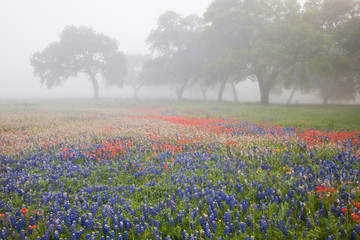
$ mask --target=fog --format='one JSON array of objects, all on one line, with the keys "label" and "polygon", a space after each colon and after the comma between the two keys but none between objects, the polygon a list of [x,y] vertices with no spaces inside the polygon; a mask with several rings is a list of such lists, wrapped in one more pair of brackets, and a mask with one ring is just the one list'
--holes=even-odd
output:
[{"label": "fog", "polygon": [[[0,58],[0,98],[69,98],[92,98],[92,86],[86,78],[82,77],[67,80],[63,86],[49,89],[41,85],[39,80],[32,75],[33,69],[29,62],[29,57],[34,53],[42,50],[50,43],[58,40],[60,32],[68,25],[87,26],[118,40],[120,51],[133,54],[140,52],[144,53],[148,51],[145,39],[155,25],[160,14],[168,10],[173,10],[185,15],[194,13],[201,16],[212,0],[178,0],[126,1],[108,0],[104,1],[94,0],[78,0],[74,1],[68,0],[55,1],[41,0],[16,0],[12,1],[0,1],[0,27],[1,31]],[[130,89],[121,90],[117,88],[109,89],[102,86],[100,93],[102,97],[108,97],[131,96]]]},{"label": "fog", "polygon": [[[75,79],[67,79],[62,86],[49,89],[42,85],[39,79],[33,76],[33,68],[30,64],[29,57],[37,51],[41,51],[50,43],[59,40],[59,34],[67,25],[86,26],[117,40],[119,44],[119,50],[126,54],[147,53],[149,49],[145,41],[151,30],[155,28],[159,15],[169,10],[173,10],[185,16],[193,13],[201,16],[213,0],[162,0],[142,1],[138,0],[126,1],[109,0],[105,1],[93,0],[78,0],[74,1],[66,0],[59,1],[37,0],[14,0],[0,2],[0,27],[1,31],[0,58],[0,99],[26,99],[35,98],[39,99],[54,98],[92,98],[93,88],[85,76],[80,75]],[[241,102],[258,102],[260,97],[257,83],[249,81],[238,83],[236,87]],[[100,98],[132,98],[133,90],[125,85],[122,89],[116,87],[108,88],[100,82]],[[140,90],[139,94],[140,98],[174,97],[171,88],[164,88],[145,87]],[[313,96],[296,93],[292,102],[307,103],[321,103],[320,99]],[[291,92],[285,91],[281,95],[271,96],[271,102],[285,102]],[[190,89],[184,92],[184,98],[199,98],[199,94]],[[231,89],[225,89],[224,100],[232,100]],[[208,93],[208,99],[216,99],[216,90]]]}]

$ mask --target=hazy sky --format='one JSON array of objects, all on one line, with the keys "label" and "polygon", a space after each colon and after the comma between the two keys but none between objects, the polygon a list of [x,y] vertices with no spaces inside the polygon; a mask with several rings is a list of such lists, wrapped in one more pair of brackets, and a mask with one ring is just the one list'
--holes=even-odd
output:
[{"label": "hazy sky", "polygon": [[[92,85],[83,79],[69,80],[63,87],[59,87],[49,90],[40,84],[40,81],[32,76],[32,68],[29,62],[29,58],[34,52],[43,50],[50,42],[59,40],[59,34],[66,25],[87,26],[118,40],[120,50],[126,53],[135,53],[148,51],[144,40],[155,26],[159,15],[168,10],[173,10],[184,15],[194,13],[202,15],[212,0],[135,0],[128,1],[112,0],[0,0],[0,28],[1,32],[0,43],[0,98],[22,98],[35,97],[44,98],[53,96],[64,97],[92,97]],[[104,96],[104,91],[115,96],[120,89],[101,90],[99,95]]]}]

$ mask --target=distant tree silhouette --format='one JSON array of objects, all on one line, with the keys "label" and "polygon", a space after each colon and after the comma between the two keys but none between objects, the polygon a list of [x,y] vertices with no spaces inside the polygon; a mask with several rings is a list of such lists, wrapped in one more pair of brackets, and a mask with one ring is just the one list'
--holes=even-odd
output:
[{"label": "distant tree silhouette", "polygon": [[86,74],[93,86],[95,99],[99,99],[99,89],[98,76],[99,74],[108,86],[115,86],[122,87],[123,80],[126,75],[126,59],[122,52],[118,51],[117,41],[102,34],[96,32],[90,28],[82,26],[81,27],[67,26],[60,35],[60,41],[51,43],[41,52],[37,52],[31,56],[30,61],[34,69],[34,75],[40,78],[42,84],[44,84],[49,88],[62,85],[64,81],[72,77],[76,77],[80,73]]}]

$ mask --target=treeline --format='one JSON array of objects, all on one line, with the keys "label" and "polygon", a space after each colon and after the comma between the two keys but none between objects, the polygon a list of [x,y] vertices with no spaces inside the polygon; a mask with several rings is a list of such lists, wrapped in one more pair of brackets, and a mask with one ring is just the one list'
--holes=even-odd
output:
[{"label": "treeline", "polygon": [[[141,86],[172,86],[179,101],[183,96],[185,90],[191,88],[201,89],[199,93],[205,99],[209,89],[217,89],[218,101],[222,100],[224,89],[228,85],[235,89],[235,84],[248,79],[257,82],[260,94],[260,102],[268,105],[270,93],[278,89],[286,89],[305,93],[313,92],[322,98],[324,105],[331,101],[347,101],[354,100],[359,91],[360,81],[360,0],[309,0],[302,6],[295,0],[215,0],[207,9],[203,16],[191,15],[183,17],[179,13],[168,11],[159,16],[157,24],[146,39],[151,51],[151,55],[135,55],[119,57],[119,53],[113,55],[114,61],[109,57],[98,66],[83,68],[92,82],[97,73],[101,73],[106,82],[112,85],[122,86],[122,83],[132,86],[136,97]],[[48,62],[40,55],[49,55],[42,52],[32,57],[32,63],[35,69],[34,73],[50,86],[52,86],[52,77],[45,79],[46,73],[39,71],[40,62]],[[88,57],[87,62],[96,61],[95,57]],[[125,63],[125,57],[127,61],[126,71],[122,70]],[[67,74],[74,76],[73,72]],[[111,78],[106,78],[107,73]]]}]

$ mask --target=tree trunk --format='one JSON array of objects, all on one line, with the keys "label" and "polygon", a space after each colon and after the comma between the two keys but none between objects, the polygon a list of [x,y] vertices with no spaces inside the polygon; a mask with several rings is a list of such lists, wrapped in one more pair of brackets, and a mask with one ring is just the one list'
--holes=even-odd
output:
[{"label": "tree trunk", "polygon": [[238,97],[235,85],[233,81],[231,83],[232,93],[233,91],[234,101],[237,102],[238,102]]},{"label": "tree trunk", "polygon": [[264,73],[259,72],[255,74],[257,78],[258,83],[261,97],[260,102],[260,103],[265,105],[268,104],[269,104],[269,99],[270,91],[274,86],[276,83],[280,73],[280,68],[277,66],[273,66],[273,67],[270,74],[267,78],[267,81],[265,81],[263,74]]},{"label": "tree trunk", "polygon": [[269,103],[269,90],[268,88],[264,88],[262,92],[261,93],[261,98],[260,103],[264,105],[270,104]]},{"label": "tree trunk", "polygon": [[270,90],[266,85],[264,81],[264,80],[260,74],[256,75],[259,88],[260,92],[260,103],[266,105],[264,104],[269,104],[269,94]]},{"label": "tree trunk", "polygon": [[138,93],[140,89],[140,86],[136,87],[133,87],[134,91],[134,92],[133,96],[134,100],[138,100]]},{"label": "tree trunk", "polygon": [[322,100],[323,100],[323,105],[328,105],[331,98],[331,96],[335,93],[333,92],[337,91],[336,87],[336,81],[339,79],[335,78],[331,78],[330,80],[325,79],[324,78],[323,83],[321,86],[320,92]]},{"label": "tree trunk", "polygon": [[324,97],[322,98],[323,100],[322,104],[324,105],[328,105],[328,102],[329,98],[328,97]]},{"label": "tree trunk", "polygon": [[177,98],[178,100],[182,100],[183,94],[186,88],[187,84],[187,82],[184,83],[184,84],[180,86],[181,87],[177,89]]},{"label": "tree trunk", "polygon": [[225,78],[224,78],[221,83],[220,88],[218,93],[218,97],[217,101],[220,102],[222,101],[223,93],[225,88],[226,82],[227,82]]},{"label": "tree trunk", "polygon": [[320,90],[320,95],[323,101],[322,103],[323,105],[327,105],[329,101],[331,95],[331,91],[332,93],[330,86],[330,82],[327,86],[325,82],[322,86],[322,88]]},{"label": "tree trunk", "polygon": [[202,97],[203,101],[206,101],[207,100],[206,91],[202,91]]},{"label": "tree trunk", "polygon": [[287,99],[287,104],[290,104],[294,95],[295,91],[296,91],[296,87],[294,87],[288,100]]},{"label": "tree trunk", "polygon": [[95,100],[99,99],[99,87],[98,82],[94,74],[90,71],[89,70],[88,74],[94,89],[94,99],[97,99]]},{"label": "tree trunk", "polygon": [[203,101],[206,101],[207,100],[206,91],[207,93],[206,87],[202,88],[201,89],[202,97]]}]

